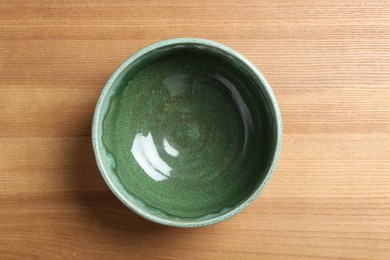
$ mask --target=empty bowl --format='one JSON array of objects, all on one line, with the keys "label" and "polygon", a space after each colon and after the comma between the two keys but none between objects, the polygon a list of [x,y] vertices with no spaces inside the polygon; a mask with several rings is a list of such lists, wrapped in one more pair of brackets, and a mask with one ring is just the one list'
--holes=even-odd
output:
[{"label": "empty bowl", "polygon": [[238,213],[257,197],[269,180],[277,162],[281,144],[282,134],[281,117],[277,102],[270,86],[255,66],[239,53],[224,45],[209,40],[184,38],[162,41],[142,49],[125,61],[114,73],[108,81],[102,92],[97,104],[93,121],[92,138],[97,164],[106,183],[116,196],[129,208],[146,219],[162,224],[183,227],[195,227],[217,223]]}]

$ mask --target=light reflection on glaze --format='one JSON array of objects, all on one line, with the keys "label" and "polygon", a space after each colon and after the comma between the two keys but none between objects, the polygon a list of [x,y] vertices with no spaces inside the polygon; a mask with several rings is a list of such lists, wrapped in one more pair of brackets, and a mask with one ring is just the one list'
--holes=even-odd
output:
[{"label": "light reflection on glaze", "polygon": [[241,95],[234,84],[221,75],[215,73],[214,77],[218,80],[224,85],[231,91],[231,96],[235,103],[241,115],[241,119],[243,120],[243,125],[245,129],[244,132],[244,146],[243,144],[242,152],[244,152],[248,143],[248,134],[253,127],[252,117],[249,109],[247,105],[244,101]]},{"label": "light reflection on glaze", "polygon": [[163,84],[168,90],[171,96],[172,97],[179,96],[183,94],[185,92],[186,88],[182,86],[186,86],[185,81],[188,80],[189,76],[184,74],[176,74],[178,75],[173,75],[168,77],[164,79]]},{"label": "light reflection on glaze", "polygon": [[[138,163],[142,168],[147,175],[156,181],[161,181],[167,179],[170,175],[172,169],[167,163],[163,161],[159,155],[150,131],[146,137],[140,133],[136,134],[131,150],[131,152]],[[171,147],[174,150],[178,153],[176,150]]]},{"label": "light reflection on glaze", "polygon": [[179,152],[174,148],[170,145],[166,138],[164,138],[163,143],[165,151],[170,155],[174,157],[177,157],[179,154]]}]

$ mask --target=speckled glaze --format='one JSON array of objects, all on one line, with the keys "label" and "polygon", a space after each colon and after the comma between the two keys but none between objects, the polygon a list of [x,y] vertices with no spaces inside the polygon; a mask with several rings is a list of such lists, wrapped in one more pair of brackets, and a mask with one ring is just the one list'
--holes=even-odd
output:
[{"label": "speckled glaze", "polygon": [[269,85],[259,71],[243,56],[222,44],[202,39],[173,39],[154,44],[139,51],[122,64],[108,81],[98,101],[93,122],[92,137],[97,163],[106,182],[117,197],[128,207],[138,214],[150,220],[161,224],[184,227],[192,227],[208,225],[227,219],[240,211],[256,198],[269,180],[277,162],[281,144],[282,127],[280,114],[275,98]]}]

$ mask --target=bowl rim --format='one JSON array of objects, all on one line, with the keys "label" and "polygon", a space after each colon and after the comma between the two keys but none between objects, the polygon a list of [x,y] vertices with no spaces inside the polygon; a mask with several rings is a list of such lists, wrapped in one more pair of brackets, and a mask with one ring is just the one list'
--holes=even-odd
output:
[{"label": "bowl rim", "polygon": [[[256,66],[240,53],[225,45],[214,41],[200,38],[174,38],[154,43],[139,50],[124,61],[113,73],[106,83],[98,99],[93,116],[92,127],[92,143],[97,165],[102,176],[107,185],[117,198],[128,208],[140,216],[148,220],[164,225],[179,227],[199,227],[218,223],[234,216],[243,210],[258,197],[270,180],[276,167],[280,154],[282,142],[282,120],[280,110],[276,98],[270,85],[266,79]],[[178,221],[158,216],[146,211],[142,208],[127,200],[122,194],[119,189],[114,183],[111,176],[113,174],[108,171],[109,167],[103,163],[101,148],[103,146],[101,138],[99,138],[102,127],[98,123],[104,115],[102,112],[102,107],[107,95],[109,94],[114,82],[130,64],[147,53],[159,48],[178,44],[198,44],[219,49],[241,61],[246,66],[248,70],[252,71],[262,84],[267,94],[272,102],[272,108],[275,112],[276,124],[276,144],[271,165],[268,170],[264,179],[257,189],[253,191],[249,197],[235,206],[230,210],[218,216],[215,216],[208,219],[195,220],[191,219],[187,221]]]}]

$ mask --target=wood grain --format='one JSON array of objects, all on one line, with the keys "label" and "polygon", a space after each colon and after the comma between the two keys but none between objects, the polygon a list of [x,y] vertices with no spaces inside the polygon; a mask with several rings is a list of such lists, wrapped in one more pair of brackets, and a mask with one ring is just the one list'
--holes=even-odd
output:
[{"label": "wood grain", "polygon": [[[142,259],[390,259],[390,2],[361,0],[293,1],[123,1],[119,0],[83,1],[42,1],[0,0],[0,259],[41,258]],[[242,213],[227,221],[213,226],[196,229],[169,228],[148,222],[129,211],[112,195],[102,180],[95,164],[90,139],[90,130],[93,108],[107,78],[123,60],[142,47],[157,41],[174,37],[203,37],[222,42],[243,53],[261,69],[273,87],[280,104],[284,126],[284,143],[277,171],[260,198]]]}]

